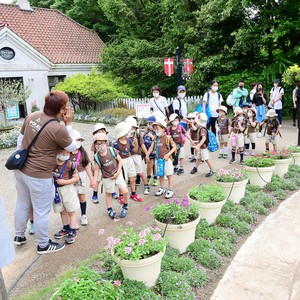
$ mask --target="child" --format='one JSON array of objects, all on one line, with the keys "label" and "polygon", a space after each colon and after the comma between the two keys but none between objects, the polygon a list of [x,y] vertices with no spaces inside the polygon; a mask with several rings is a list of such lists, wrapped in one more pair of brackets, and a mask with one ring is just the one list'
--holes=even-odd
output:
[{"label": "child", "polygon": [[280,127],[279,121],[275,118],[277,115],[274,109],[269,109],[266,115],[267,118],[262,122],[260,123],[261,127],[263,124],[266,124],[265,132],[264,134],[266,138],[265,139],[266,151],[269,151],[269,143],[271,142],[273,145],[273,150],[276,151],[277,151],[278,136]]},{"label": "child", "polygon": [[246,150],[245,155],[249,155],[250,154],[249,150],[250,146],[250,141],[251,143],[252,150],[251,155],[255,155],[256,139],[256,131],[257,125],[256,114],[256,110],[254,107],[250,107],[248,110],[247,114],[248,118],[247,119],[247,123],[245,133],[245,148]]},{"label": "child", "polygon": [[93,138],[93,143],[95,148],[97,152],[94,158],[96,163],[95,166],[95,175],[91,186],[97,186],[98,175],[100,170],[102,174],[102,180],[105,193],[106,202],[108,215],[113,219],[116,218],[117,214],[111,206],[111,195],[115,190],[115,186],[117,186],[119,190],[119,193],[123,195],[123,200],[122,207],[120,215],[121,218],[125,218],[127,214],[128,206],[128,191],[122,172],[122,160],[120,156],[118,151],[111,147],[108,147],[108,139],[105,133],[97,133]]},{"label": "child", "polygon": [[[122,159],[124,172],[124,176],[127,183],[129,177],[131,191],[130,198],[138,202],[142,202],[142,198],[138,196],[136,192],[136,188],[135,181],[136,175],[137,175],[133,159],[132,160],[131,152],[133,148],[132,142],[129,138],[132,125],[123,121],[117,124],[115,128],[117,137],[117,140],[113,143],[113,147],[119,151],[119,154]],[[122,194],[119,194],[119,200],[120,204],[124,204],[124,199]]]},{"label": "child", "polygon": [[[142,136],[141,143],[141,147],[145,157],[147,153],[152,144],[156,137],[155,132],[153,128],[153,124],[156,120],[154,116],[150,116],[147,120],[147,126],[145,131],[143,135]],[[151,174],[153,171],[153,180],[152,184],[153,186],[157,186],[158,185],[158,181],[156,173],[155,154],[155,150],[154,150],[149,154],[149,158],[148,163],[146,160],[147,168],[147,182],[149,186],[152,178]]]},{"label": "child", "polygon": [[244,131],[246,127],[246,121],[245,116],[243,110],[239,107],[237,107],[234,112],[235,114],[234,118],[232,120],[232,126],[230,130],[231,141],[232,151],[232,158],[229,163],[231,164],[235,163],[235,162],[236,149],[238,145],[238,151],[240,155],[240,163],[243,164],[243,158],[244,152],[243,154],[244,148]]},{"label": "child", "polygon": [[188,122],[189,134],[191,138],[192,142],[190,146],[190,157],[189,155],[190,162],[195,162],[197,154],[195,154],[195,142],[197,138],[198,134],[198,130],[199,128],[195,126],[195,118],[197,114],[197,112],[192,112],[194,113],[189,113],[187,117]]},{"label": "child", "polygon": [[201,160],[204,160],[207,164],[210,170],[205,176],[206,177],[211,177],[214,173],[213,166],[211,161],[209,158],[209,152],[207,148],[208,140],[208,130],[206,129],[207,115],[203,113],[201,113],[196,116],[196,122],[199,127],[198,136],[198,144],[197,144],[195,149],[197,152],[197,158],[195,167],[191,170],[190,174],[194,174],[198,171],[198,167],[200,164]]},{"label": "child", "polygon": [[220,106],[216,111],[219,115],[219,116],[216,121],[216,130],[219,141],[220,146],[219,150],[219,154],[218,158],[222,158],[227,159],[228,157],[228,137],[231,124],[230,120],[227,117],[227,107],[223,106]]},{"label": "child", "polygon": [[141,152],[141,148],[142,138],[139,134],[138,127],[136,119],[132,117],[127,117],[129,118],[126,118],[125,122],[131,125],[130,135],[129,137],[131,140],[133,146],[131,151],[132,159],[133,159],[137,175],[141,178],[144,184],[144,194],[146,195],[150,194],[150,188],[147,182],[147,179],[145,173],[144,174],[145,165],[144,161],[142,159]]},{"label": "child", "polygon": [[75,168],[77,169],[78,173],[80,179],[78,183],[75,185],[77,189],[78,197],[80,203],[81,213],[81,225],[86,226],[88,223],[88,221],[86,213],[86,209],[87,205],[85,197],[86,191],[86,173],[92,183],[93,178],[90,166],[89,165],[90,161],[87,153],[82,146],[82,142],[85,140],[77,130],[73,130],[74,135],[74,139],[76,139],[77,147],[77,151],[70,153],[70,160]]},{"label": "child", "polygon": [[[177,151],[173,152],[172,156],[173,158],[174,174],[175,172],[178,176],[179,175],[184,173],[184,147],[186,136],[193,144],[193,142],[189,135],[184,128],[180,125],[179,124],[180,120],[179,116],[175,113],[174,113],[170,115],[169,120],[171,124],[171,126],[167,128],[167,135],[170,135],[177,146]],[[178,158],[180,163],[180,167],[178,170]]]},{"label": "child", "polygon": [[63,229],[56,233],[55,232],[54,238],[60,239],[67,236],[65,242],[68,244],[74,243],[75,239],[77,238],[76,229],[76,211],[79,207],[79,202],[77,197],[76,190],[74,184],[79,181],[79,178],[77,170],[72,169],[72,164],[70,160],[70,153],[63,149],[59,149],[57,156],[57,164],[54,170],[54,176],[56,191],[54,202],[54,211],[60,213],[63,225]]},{"label": "child", "polygon": [[[156,117],[156,122],[153,123],[153,125],[156,135],[155,143],[152,144],[148,151],[146,155],[146,159],[148,162],[150,154],[151,154],[155,148],[156,153],[157,163],[158,163],[157,167],[159,178],[160,188],[155,194],[155,196],[160,196],[166,193],[165,198],[168,199],[173,197],[174,193],[172,189],[173,187],[173,182],[172,178],[173,170],[172,162],[170,158],[172,153],[176,151],[176,145],[170,136],[166,136],[166,126],[167,128],[166,122],[162,119]],[[168,184],[168,191],[166,192],[163,186],[164,184],[164,176],[167,176]]]}]

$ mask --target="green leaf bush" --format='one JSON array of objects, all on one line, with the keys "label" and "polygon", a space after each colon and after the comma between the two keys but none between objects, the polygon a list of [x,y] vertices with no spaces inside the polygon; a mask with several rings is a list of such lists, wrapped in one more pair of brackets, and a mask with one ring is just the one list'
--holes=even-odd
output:
[{"label": "green leaf bush", "polygon": [[226,195],[223,188],[219,186],[211,185],[198,185],[200,186],[195,186],[191,188],[188,190],[188,194],[193,200],[201,202],[218,202],[223,201],[226,199]]}]

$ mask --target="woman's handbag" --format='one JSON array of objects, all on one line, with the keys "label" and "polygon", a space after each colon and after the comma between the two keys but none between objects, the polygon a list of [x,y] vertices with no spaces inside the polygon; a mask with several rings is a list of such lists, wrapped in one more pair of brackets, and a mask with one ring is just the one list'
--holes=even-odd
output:
[{"label": "woman's handbag", "polygon": [[5,166],[8,170],[12,170],[21,169],[24,165],[28,156],[30,148],[31,148],[36,141],[38,137],[47,124],[53,121],[55,121],[55,119],[51,119],[47,121],[38,132],[27,148],[22,150],[18,150],[13,153],[8,159],[5,165]]}]

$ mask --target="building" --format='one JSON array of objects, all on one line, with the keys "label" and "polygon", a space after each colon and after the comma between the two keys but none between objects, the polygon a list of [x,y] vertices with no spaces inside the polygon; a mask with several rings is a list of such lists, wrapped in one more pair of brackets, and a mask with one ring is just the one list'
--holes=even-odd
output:
[{"label": "building", "polygon": [[28,85],[32,93],[27,101],[25,106],[20,105],[20,110],[21,116],[31,111],[32,103],[36,103],[37,107],[42,108],[44,104],[44,100],[45,96],[54,85],[66,77],[79,73],[88,74],[92,67],[96,66],[100,61],[100,54],[105,45],[98,35],[63,14],[57,10],[40,8],[32,8],[27,0],[18,0],[17,5],[7,4],[0,4],[0,78],[10,78],[22,80],[24,85]]}]

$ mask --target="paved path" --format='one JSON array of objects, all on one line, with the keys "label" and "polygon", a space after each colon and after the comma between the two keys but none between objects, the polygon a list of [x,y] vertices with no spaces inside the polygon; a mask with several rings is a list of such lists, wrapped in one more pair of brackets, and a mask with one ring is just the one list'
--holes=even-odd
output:
[{"label": "paved path", "polygon": [[[78,238],[74,245],[70,245],[60,252],[49,255],[37,256],[36,251],[35,237],[27,235],[28,243],[20,247],[16,247],[16,257],[15,261],[3,270],[4,276],[8,289],[12,291],[11,295],[16,296],[30,291],[34,288],[38,288],[50,281],[57,275],[70,267],[76,266],[78,261],[87,258],[98,251],[99,247],[103,246],[105,237],[100,238],[97,233],[99,228],[105,228],[108,236],[116,231],[117,226],[128,221],[134,221],[138,226],[152,221],[151,215],[145,213],[145,207],[164,200],[153,196],[156,189],[152,187],[150,196],[145,196],[143,203],[130,202],[130,207],[127,218],[118,222],[120,223],[114,223],[108,218],[103,200],[103,195],[99,205],[92,204],[90,200],[91,194],[91,190],[87,192],[89,225],[80,229],[78,233]],[[15,184],[13,172],[7,170],[4,166],[6,160],[13,150],[11,149],[0,150],[0,194],[4,200],[6,206],[9,224],[11,229],[11,235],[14,236],[13,217],[16,196]],[[200,165],[198,174],[190,175],[189,172],[192,168],[192,164],[186,161],[185,168],[185,174],[180,176],[174,176],[175,195],[178,197],[184,197],[189,187],[196,184],[212,182],[212,179],[205,178],[204,175],[207,171],[207,165]],[[297,141],[297,132],[295,128],[291,126],[291,122],[286,122],[281,130],[284,140],[280,138],[279,147],[289,144],[295,144]],[[79,130],[86,139],[84,143],[85,148],[89,149],[91,142],[91,135],[93,124],[83,124],[75,123],[74,128]],[[61,223],[59,215],[50,212],[50,232],[51,236],[60,229]],[[217,152],[210,155],[216,169],[228,166],[229,160],[217,159]],[[258,152],[264,151],[264,141],[262,137],[257,144]],[[233,293],[231,298],[223,298],[219,296],[214,299],[234,299]],[[114,137],[114,129],[110,128],[110,135]],[[286,298],[280,298],[276,297],[271,300],[280,300]],[[189,151],[188,146],[185,153],[188,157]],[[142,194],[142,186],[137,190]],[[285,224],[280,224],[281,227]]]}]

